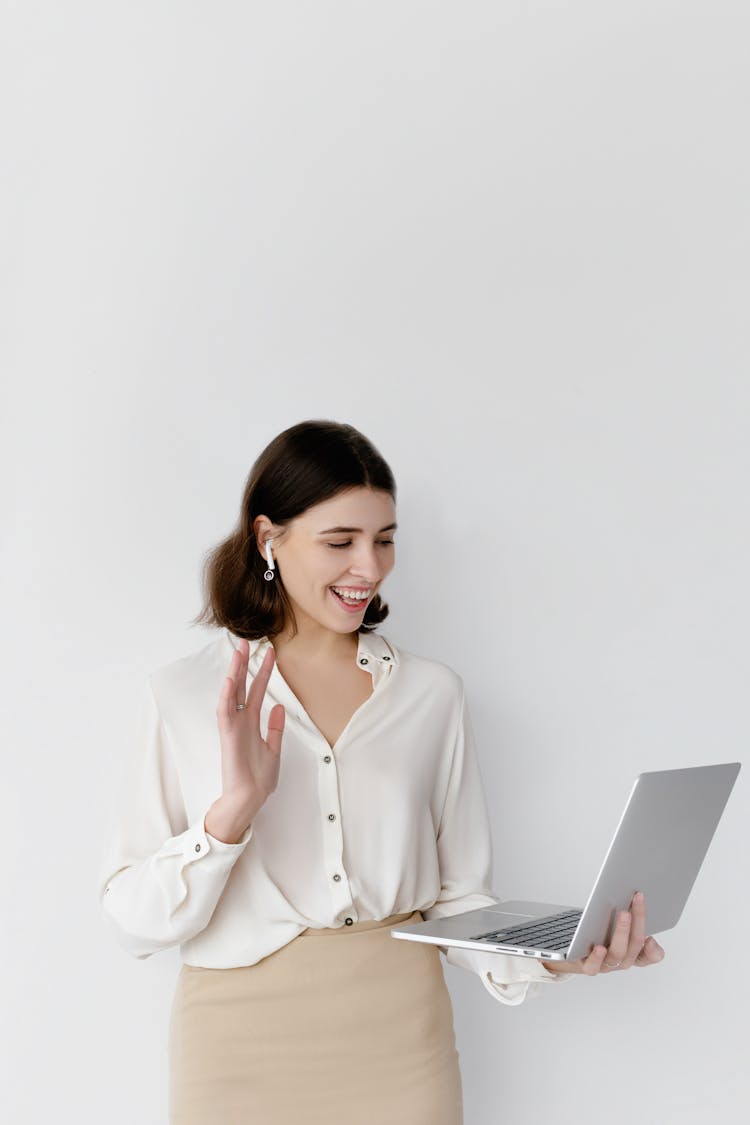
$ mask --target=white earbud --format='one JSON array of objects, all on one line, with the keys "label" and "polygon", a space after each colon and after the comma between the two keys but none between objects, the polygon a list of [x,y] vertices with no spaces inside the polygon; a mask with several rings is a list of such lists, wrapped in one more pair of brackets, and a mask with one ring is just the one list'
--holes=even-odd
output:
[{"label": "white earbud", "polygon": [[268,568],[265,573],[264,576],[267,581],[273,580],[275,564],[271,550],[271,542],[270,538],[266,542],[266,556],[268,564]]}]

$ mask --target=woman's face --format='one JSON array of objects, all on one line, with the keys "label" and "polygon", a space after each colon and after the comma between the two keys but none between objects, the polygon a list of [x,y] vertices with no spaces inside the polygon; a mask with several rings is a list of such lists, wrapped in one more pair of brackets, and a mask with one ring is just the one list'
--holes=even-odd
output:
[{"label": "woman's face", "polygon": [[[309,509],[290,523],[283,538],[274,539],[272,525],[261,517],[256,518],[256,532],[265,560],[265,540],[270,533],[272,554],[300,626],[305,616],[336,632],[353,632],[361,623],[367,606],[394,565],[395,545],[393,541],[396,519],[394,501],[388,492],[357,486]],[[333,592],[332,587],[349,588],[351,592],[366,595],[349,607]]]}]

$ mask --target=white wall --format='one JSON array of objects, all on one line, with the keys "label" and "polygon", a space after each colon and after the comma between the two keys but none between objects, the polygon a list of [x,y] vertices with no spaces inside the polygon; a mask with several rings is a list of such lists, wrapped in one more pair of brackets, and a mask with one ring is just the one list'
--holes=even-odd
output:
[{"label": "white wall", "polygon": [[[399,544],[382,631],[404,647],[448,662],[466,678],[492,817],[498,892],[581,903],[637,771],[746,758],[750,539],[748,524],[748,96],[747,5],[727,2],[399,3],[24,2],[4,4],[1,59],[4,182],[2,190],[4,645],[3,819],[4,833],[2,1085],[6,1121],[160,1125],[166,1121],[166,1032],[179,952],[137,962],[112,946],[100,924],[93,883],[111,782],[128,747],[139,686],[151,668],[203,645],[209,632],[187,627],[198,608],[200,558],[234,523],[244,478],[261,448],[280,430],[310,416],[352,422],[374,440],[398,477]],[[560,1123],[736,1125],[747,1120],[747,972],[748,876],[746,763],[679,926],[662,938],[668,957],[658,968],[570,982],[519,1008],[503,1008],[466,972],[447,966],[463,1074],[467,1125],[534,1125],[554,1110]]]}]

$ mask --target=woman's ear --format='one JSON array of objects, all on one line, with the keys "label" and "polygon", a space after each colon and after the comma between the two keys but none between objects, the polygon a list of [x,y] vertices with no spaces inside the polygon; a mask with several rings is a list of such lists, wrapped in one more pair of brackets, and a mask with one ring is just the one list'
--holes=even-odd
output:
[{"label": "woman's ear", "polygon": [[265,515],[258,515],[253,522],[253,529],[255,536],[256,546],[264,561],[266,560],[266,540],[273,537],[274,533],[274,528],[270,520]]}]

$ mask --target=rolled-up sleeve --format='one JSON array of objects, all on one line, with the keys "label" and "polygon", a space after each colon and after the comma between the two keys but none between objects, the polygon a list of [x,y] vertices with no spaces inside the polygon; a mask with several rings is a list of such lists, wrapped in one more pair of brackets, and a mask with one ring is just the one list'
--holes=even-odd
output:
[{"label": "rolled-up sleeve", "polygon": [[[437,843],[442,889],[435,903],[421,912],[425,920],[445,917],[495,904],[502,897],[492,892],[492,840],[487,804],[475,746],[474,733],[463,682],[461,677],[461,696],[446,798],[437,836]],[[541,992],[541,983],[566,981],[567,976],[547,972],[539,960],[442,944],[440,948],[448,963],[477,973],[490,994],[505,1004],[516,1005]]]},{"label": "rolled-up sleeve", "polygon": [[211,919],[233,867],[252,837],[253,825],[249,826],[239,841],[231,845],[205,832],[205,819],[209,806],[189,825],[175,761],[149,677],[136,722],[136,735],[121,772],[121,784],[111,803],[111,817],[100,856],[97,889],[103,919],[119,945],[136,958],[143,959],[163,949],[181,944],[202,931]]}]

